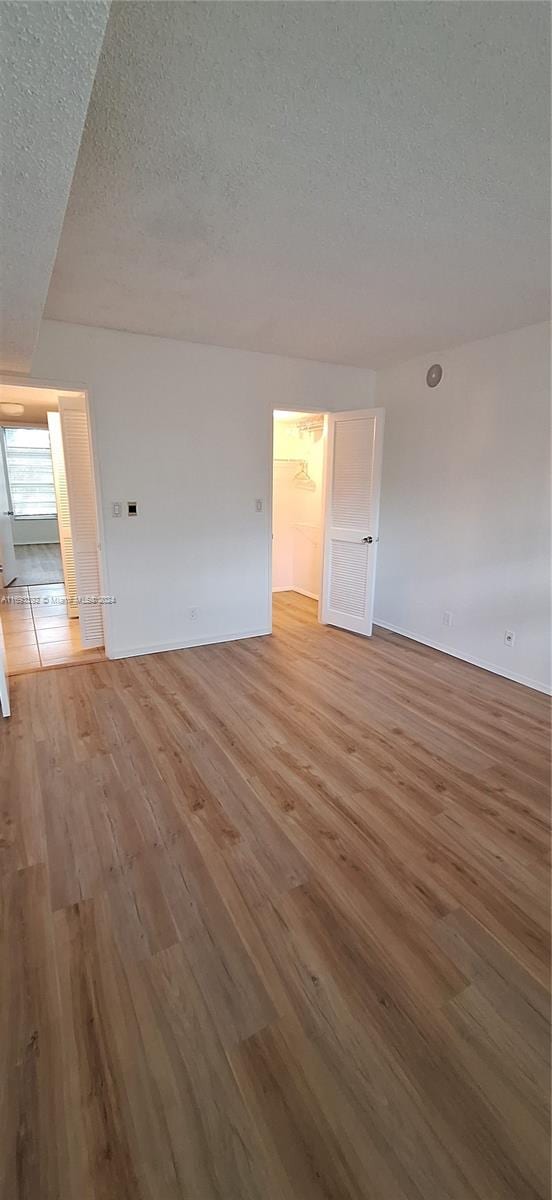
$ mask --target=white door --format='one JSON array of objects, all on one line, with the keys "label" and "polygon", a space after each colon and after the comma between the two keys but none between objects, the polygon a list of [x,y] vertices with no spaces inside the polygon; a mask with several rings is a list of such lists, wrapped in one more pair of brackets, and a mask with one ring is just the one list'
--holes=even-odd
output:
[{"label": "white door", "polygon": [[76,619],[79,615],[79,608],[76,599],[77,590],[67,487],[61,428],[60,412],[48,412],[47,416],[55,491],[61,554],[69,617]]},{"label": "white door", "polygon": [[81,641],[85,649],[104,645],[102,609],[97,599],[100,593],[97,522],[93,471],[87,411],[84,395],[59,396],[59,408],[74,563]]},{"label": "white door", "polygon": [[2,623],[0,618],[0,710],[3,717],[8,717],[10,714],[10,707],[6,657]]},{"label": "white door", "polygon": [[4,433],[1,429],[2,444],[0,448],[0,556],[1,582],[5,587],[16,578],[17,570],[13,538],[12,515],[10,508],[9,490],[7,479],[7,470],[5,458]]},{"label": "white door", "polygon": [[326,462],[324,552],[321,597],[319,615],[320,621],[368,636],[372,633],[383,440],[384,410],[377,409],[328,414],[328,441]]}]

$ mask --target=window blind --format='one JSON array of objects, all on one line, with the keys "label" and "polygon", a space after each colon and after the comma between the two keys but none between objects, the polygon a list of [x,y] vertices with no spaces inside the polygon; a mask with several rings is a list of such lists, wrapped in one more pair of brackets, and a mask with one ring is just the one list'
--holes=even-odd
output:
[{"label": "window blind", "polygon": [[6,458],[12,505],[16,517],[56,516],[56,505],[49,433],[47,429],[16,428],[5,428]]}]

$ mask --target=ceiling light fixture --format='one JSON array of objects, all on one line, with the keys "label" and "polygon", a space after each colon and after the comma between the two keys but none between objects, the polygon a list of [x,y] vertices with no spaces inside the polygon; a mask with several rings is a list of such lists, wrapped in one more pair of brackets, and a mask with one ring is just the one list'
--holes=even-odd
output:
[{"label": "ceiling light fixture", "polygon": [[0,402],[0,409],[3,415],[10,416],[18,416],[24,414],[24,404],[16,403]]}]

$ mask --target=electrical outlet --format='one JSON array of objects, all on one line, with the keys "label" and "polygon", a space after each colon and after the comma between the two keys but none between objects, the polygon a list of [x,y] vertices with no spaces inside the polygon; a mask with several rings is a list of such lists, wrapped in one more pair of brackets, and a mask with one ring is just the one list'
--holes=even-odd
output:
[{"label": "electrical outlet", "polygon": [[452,627],[453,623],[453,616],[452,612],[448,611],[443,611],[442,616],[442,624],[447,627]]},{"label": "electrical outlet", "polygon": [[511,647],[514,645],[516,636],[514,631],[506,630],[504,636],[504,644]]},{"label": "electrical outlet", "polygon": [[112,511],[112,517],[116,518],[120,518],[122,515],[122,510],[123,506],[121,501],[112,501],[111,509]]},{"label": "electrical outlet", "polygon": [[196,607],[190,607],[188,611],[188,615],[190,620],[197,620],[199,613],[199,609]]},{"label": "electrical outlet", "polygon": [[257,498],[255,502],[255,508],[256,512],[261,513],[263,510],[263,501],[261,498]]}]

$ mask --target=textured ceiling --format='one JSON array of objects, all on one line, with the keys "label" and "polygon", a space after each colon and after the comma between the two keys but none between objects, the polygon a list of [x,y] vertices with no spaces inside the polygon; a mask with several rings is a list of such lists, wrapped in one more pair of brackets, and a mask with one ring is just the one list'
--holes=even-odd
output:
[{"label": "textured ceiling", "polygon": [[549,191],[548,52],[549,7],[543,3],[168,3],[114,3],[111,11],[47,303],[47,317],[218,344],[376,367],[416,354],[529,324],[547,317]]},{"label": "textured ceiling", "polygon": [[0,369],[26,372],[30,365],[55,258],[94,76],[108,15],[108,5],[101,0],[91,3],[0,2]]}]

